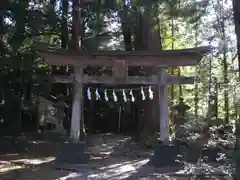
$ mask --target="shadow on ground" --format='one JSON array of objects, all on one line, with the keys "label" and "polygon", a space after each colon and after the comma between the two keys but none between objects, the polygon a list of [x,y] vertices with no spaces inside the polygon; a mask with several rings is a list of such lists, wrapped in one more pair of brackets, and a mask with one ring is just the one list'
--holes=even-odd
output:
[{"label": "shadow on ground", "polygon": [[[109,134],[101,135],[93,135],[86,140],[87,147],[86,151],[91,154],[91,159],[88,165],[76,165],[74,168],[69,165],[65,168],[56,168],[54,161],[55,157],[59,150],[60,145],[67,139],[55,134],[46,134],[42,135],[37,135],[20,139],[13,139],[9,138],[1,139],[0,143],[5,145],[0,147],[0,180],[71,180],[124,180],[135,180],[139,179],[144,180],[160,179],[185,180],[192,179],[194,172],[196,175],[197,168],[192,164],[184,164],[184,166],[174,167],[166,167],[157,169],[149,164],[149,158],[152,152],[151,150],[142,148],[133,142],[130,137]],[[213,169],[223,171],[225,170],[218,164],[202,164],[204,170],[208,170],[209,177],[204,178],[221,180],[232,179],[226,175],[218,174],[213,175]],[[203,175],[199,172],[199,178],[204,179]]]}]

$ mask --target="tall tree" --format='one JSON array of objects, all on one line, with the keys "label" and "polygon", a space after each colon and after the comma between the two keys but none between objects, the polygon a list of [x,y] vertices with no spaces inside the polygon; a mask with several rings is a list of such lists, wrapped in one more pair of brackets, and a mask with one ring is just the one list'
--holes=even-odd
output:
[{"label": "tall tree", "polygon": [[68,28],[68,22],[67,24],[68,16],[69,4],[68,0],[61,0],[61,7],[62,11],[61,20],[61,44],[62,48],[65,48],[65,50],[68,46],[69,37]]},{"label": "tall tree", "polygon": [[[233,4],[233,9],[234,19],[235,27],[235,31],[237,38],[237,45],[238,61],[238,65],[239,69],[238,67],[239,71],[240,71],[240,1],[236,0],[232,0]],[[240,75],[240,74],[239,72],[239,77]]]},{"label": "tall tree", "polygon": [[[237,47],[238,63],[239,78],[240,80],[240,1],[236,0],[233,0],[233,9],[234,15],[235,31],[237,39]],[[239,118],[236,123],[236,149],[239,150],[240,150],[240,123]]]}]

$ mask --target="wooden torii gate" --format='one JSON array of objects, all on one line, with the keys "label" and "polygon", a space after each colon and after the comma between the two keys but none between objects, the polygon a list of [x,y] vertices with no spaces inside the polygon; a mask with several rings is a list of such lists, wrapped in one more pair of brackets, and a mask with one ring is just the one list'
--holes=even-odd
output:
[{"label": "wooden torii gate", "polygon": [[[74,66],[74,73],[70,76],[59,76],[53,77],[55,82],[62,83],[74,83],[74,94],[73,101],[70,137],[75,142],[79,142],[80,128],[81,122],[83,116],[82,112],[83,106],[83,92],[82,88],[84,84],[100,83],[105,84],[128,84],[157,85],[158,89],[159,104],[160,140],[164,142],[169,140],[168,98],[168,84],[194,84],[194,77],[174,76],[169,76],[165,68],[181,66],[192,66],[198,63],[206,53],[210,51],[210,47],[200,47],[196,48],[177,50],[167,50],[156,52],[119,51],[101,52],[71,52],[64,50],[39,50],[40,55],[48,64],[58,66]],[[83,73],[83,68],[87,66],[102,67],[104,66],[113,68],[113,76],[88,76]],[[127,67],[153,67],[157,68],[157,74],[149,76],[128,76]]]}]

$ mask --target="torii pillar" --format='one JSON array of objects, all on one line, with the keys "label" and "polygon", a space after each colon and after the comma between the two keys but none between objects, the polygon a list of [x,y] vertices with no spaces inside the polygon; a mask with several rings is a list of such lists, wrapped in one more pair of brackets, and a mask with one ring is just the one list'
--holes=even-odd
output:
[{"label": "torii pillar", "polygon": [[158,71],[158,76],[159,82],[158,86],[159,110],[160,129],[160,135],[159,139],[162,143],[167,144],[169,143],[170,138],[169,125],[168,106],[168,85],[166,81],[168,76],[168,74],[165,69],[161,68]]}]

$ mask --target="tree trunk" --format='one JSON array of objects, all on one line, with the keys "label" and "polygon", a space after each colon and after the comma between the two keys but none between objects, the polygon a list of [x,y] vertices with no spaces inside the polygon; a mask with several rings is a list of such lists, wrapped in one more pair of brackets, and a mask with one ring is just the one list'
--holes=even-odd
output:
[{"label": "tree trunk", "polygon": [[[138,108],[143,111],[142,112],[139,117],[139,128],[138,126],[139,137],[142,142],[147,145],[150,146],[153,144],[148,144],[148,138],[155,134],[157,132],[159,132],[159,120],[158,113],[159,109],[158,100],[158,94],[157,87],[153,87],[152,90],[154,94],[154,99],[152,100],[141,101],[138,105]],[[138,28],[141,32],[141,39],[142,45],[141,50],[157,51],[161,51],[162,47],[160,35],[160,30],[155,28],[156,24],[152,17],[153,8],[151,6],[147,5],[146,4],[146,9],[144,13],[140,16],[138,17],[141,17],[141,23],[138,23],[142,26]],[[156,73],[156,68],[144,68],[144,69],[145,74],[152,75],[150,74]],[[145,120],[147,119],[148,121]]]},{"label": "tree trunk", "polygon": [[[199,85],[198,87],[199,79],[199,73],[200,75],[199,69],[200,71],[199,66],[196,66],[196,77],[194,91],[194,110],[195,118],[198,119],[198,113],[199,105],[198,107],[199,101]],[[199,46],[198,45],[198,25],[196,25],[195,28],[196,28],[195,31],[195,47]]]},{"label": "tree trunk", "polygon": [[[173,11],[171,6],[171,44],[172,42],[171,47],[172,45],[171,49],[174,50],[175,48],[175,35],[174,20]],[[175,92],[174,94],[175,86],[173,83],[170,88],[170,104],[169,102],[170,107],[173,107],[174,103],[174,98]],[[172,110],[171,109],[170,118],[170,119],[173,125],[172,124],[171,130],[174,131],[175,129],[174,119],[174,114]],[[172,76],[174,75],[174,71],[175,67],[174,69],[173,67],[169,69],[171,70],[170,72]]]},{"label": "tree trunk", "polygon": [[[224,15],[221,16],[222,20],[220,22],[222,37],[222,41],[224,45],[223,50],[223,72],[224,78],[223,76],[224,82],[224,84],[228,85],[226,86],[224,90],[224,106],[225,116],[224,118],[226,123],[228,124],[229,122],[229,99],[228,95],[229,91],[228,87],[229,83],[228,76],[228,68],[227,57],[227,53],[226,36],[226,28],[225,19]],[[223,1],[222,2],[222,8],[224,8]]]},{"label": "tree trunk", "polygon": [[61,44],[62,48],[65,48],[66,49],[68,45],[68,39],[69,41],[68,32],[67,18],[68,14],[68,0],[62,0],[62,6],[61,4],[62,12],[61,27]]},{"label": "tree trunk", "polygon": [[[62,48],[66,48],[67,46],[66,33],[69,33],[66,30],[67,27],[65,14],[67,13],[66,11],[66,7],[68,8],[68,6],[66,6],[66,2],[65,1],[67,0],[62,0],[61,8],[62,12],[61,27],[61,46]],[[65,88],[63,87],[67,86],[65,84],[55,83],[53,84],[51,84],[51,94],[55,96],[59,96]],[[64,72],[65,67],[61,67],[60,71],[57,66],[52,66],[52,74],[61,74],[61,72]],[[49,3],[49,10],[51,11],[55,11],[56,1],[57,0],[51,0]]]},{"label": "tree trunk", "polygon": [[[72,23],[71,36],[70,49],[76,51],[81,51],[83,48],[82,41],[84,34],[84,29],[85,31],[84,24],[84,16],[82,8],[83,4],[79,1],[81,0],[73,0],[72,7]],[[83,105],[81,111],[82,111],[82,115],[80,123],[80,140],[84,140],[85,136],[84,117],[84,110]]]},{"label": "tree trunk", "polygon": [[[119,9],[119,15],[121,19],[123,35],[124,38],[125,48],[127,51],[132,50],[148,50],[152,51],[156,50],[157,51],[161,50],[161,43],[160,34],[159,30],[156,31],[152,30],[154,25],[155,27],[157,22],[153,22],[151,17],[153,10],[151,6],[146,4],[144,13],[140,12],[137,8],[132,7],[134,12],[131,18],[134,19],[134,24],[130,26],[130,23],[128,15],[128,6],[124,5],[122,9]],[[153,87],[154,96],[154,100],[138,101],[136,105],[138,112],[138,117],[137,138],[144,142],[146,141],[149,136],[155,133],[158,129],[158,116],[157,118],[158,103],[157,90]],[[151,68],[149,69],[145,68],[144,71],[145,74],[151,74],[157,71]],[[133,68],[129,70],[133,75],[142,71],[138,68]],[[133,42],[132,39],[132,34],[133,36]],[[145,120],[148,119],[148,121]]]},{"label": "tree trunk", "polygon": [[7,87],[5,90],[5,103],[4,124],[4,129],[6,134],[9,135],[18,136],[20,135],[22,131],[21,120],[21,100],[17,93],[13,92],[13,94]]},{"label": "tree trunk", "polygon": [[240,78],[240,1],[238,0],[233,0],[233,5],[234,19],[235,27],[235,31],[237,38],[237,47],[238,59],[239,75]]},{"label": "tree trunk", "polygon": [[[237,38],[237,48],[238,60],[238,64],[239,78],[240,80],[240,1],[238,0],[233,0],[233,7],[234,17],[235,27],[235,31]],[[240,123],[239,118],[236,122],[236,141],[235,148],[238,152],[240,149]],[[237,167],[235,173],[236,171],[236,175],[234,179],[238,179],[240,175],[240,167]]]},{"label": "tree trunk", "polygon": [[[0,11],[0,51],[1,49],[0,54],[0,56],[3,52],[2,51],[5,49],[3,40],[4,30],[4,12],[2,11]],[[1,4],[0,7],[2,6]]]},{"label": "tree trunk", "polygon": [[73,0],[72,5],[72,21],[71,36],[70,49],[73,50],[78,51],[80,50],[79,41],[80,40],[79,36],[80,32],[79,33],[80,29],[79,15],[81,15],[78,12],[78,6],[79,8],[78,0]]},{"label": "tree trunk", "polygon": [[[237,39],[237,48],[238,60],[238,64],[239,78],[240,80],[240,1],[238,0],[233,0],[233,5],[234,17],[235,27],[235,31]],[[240,123],[239,118],[236,122],[236,149],[239,150],[240,150]]]},{"label": "tree trunk", "polygon": [[124,2],[123,5],[124,3],[122,10],[119,10],[119,14],[121,22],[121,24],[124,40],[125,50],[127,51],[131,51],[132,49],[132,38],[131,40],[132,35],[131,31],[130,24],[128,16],[128,8],[125,4]]},{"label": "tree trunk", "polygon": [[208,101],[208,116],[210,116],[211,115],[212,117],[212,111],[211,100],[211,96],[212,92],[211,94],[212,79],[212,62],[213,61],[209,60],[209,72],[208,77],[209,75],[208,85],[209,83],[208,90],[209,94]]}]

